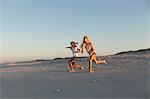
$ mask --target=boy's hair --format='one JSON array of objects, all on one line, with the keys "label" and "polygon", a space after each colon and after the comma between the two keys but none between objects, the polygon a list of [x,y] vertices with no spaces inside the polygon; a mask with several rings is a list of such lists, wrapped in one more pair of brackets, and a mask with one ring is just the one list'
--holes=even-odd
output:
[{"label": "boy's hair", "polygon": [[78,42],[72,41],[71,40],[70,44],[78,44]]},{"label": "boy's hair", "polygon": [[71,41],[70,44],[75,44],[75,42],[73,41]]}]

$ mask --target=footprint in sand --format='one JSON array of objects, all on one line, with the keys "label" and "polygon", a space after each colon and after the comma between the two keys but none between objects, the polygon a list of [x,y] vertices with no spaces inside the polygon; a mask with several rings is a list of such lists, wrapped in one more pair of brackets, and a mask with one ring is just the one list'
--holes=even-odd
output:
[{"label": "footprint in sand", "polygon": [[54,92],[58,93],[59,92],[63,92],[63,90],[58,88],[59,89],[54,90]]}]

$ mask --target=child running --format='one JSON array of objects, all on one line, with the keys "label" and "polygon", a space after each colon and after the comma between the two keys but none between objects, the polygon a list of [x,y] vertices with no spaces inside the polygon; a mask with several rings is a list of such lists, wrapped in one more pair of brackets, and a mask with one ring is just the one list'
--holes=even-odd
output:
[{"label": "child running", "polygon": [[81,66],[76,64],[77,58],[79,54],[80,50],[77,45],[79,43],[77,43],[73,41],[70,42],[71,47],[67,47],[65,48],[70,48],[72,50],[73,56],[69,61],[68,64],[70,65],[68,66],[69,70],[67,71],[71,72],[74,72],[74,68],[78,68],[82,70],[84,68]]},{"label": "child running", "polygon": [[92,68],[92,64],[93,60],[96,64],[107,64],[105,60],[100,60],[102,61],[98,60],[97,60],[95,51],[93,46],[91,42],[90,41],[89,37],[88,36],[84,36],[82,46],[82,51],[81,51],[83,54],[85,48],[88,53],[90,58],[89,61],[89,72],[92,73],[93,72]]}]

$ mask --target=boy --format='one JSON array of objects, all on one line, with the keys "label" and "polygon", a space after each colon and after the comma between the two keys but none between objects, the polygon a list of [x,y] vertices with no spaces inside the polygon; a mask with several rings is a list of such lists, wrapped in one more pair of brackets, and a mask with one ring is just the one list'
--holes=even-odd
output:
[{"label": "boy", "polygon": [[73,56],[69,61],[68,64],[70,65],[68,67],[70,72],[74,72],[74,68],[78,68],[82,70],[84,68],[82,66],[78,65],[76,65],[77,58],[79,54],[80,50],[77,45],[79,43],[77,43],[73,41],[70,42],[71,47],[67,47],[65,48],[70,48],[72,50]]}]

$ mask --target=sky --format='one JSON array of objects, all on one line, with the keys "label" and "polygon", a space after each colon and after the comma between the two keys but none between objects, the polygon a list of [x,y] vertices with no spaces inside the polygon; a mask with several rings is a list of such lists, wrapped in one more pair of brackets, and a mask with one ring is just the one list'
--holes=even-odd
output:
[{"label": "sky", "polygon": [[[0,0],[0,36],[0,61],[17,61],[21,60],[44,59],[49,59],[57,57],[67,57],[73,55],[69,49],[65,49],[66,46],[69,46],[70,41],[75,40],[81,44],[84,36],[87,35],[89,36],[95,48],[97,55],[105,55],[114,54],[118,52],[130,50],[136,50],[150,47],[149,40],[149,21],[149,11],[150,5],[149,0]],[[82,56],[87,55],[86,51],[81,57]]]}]

